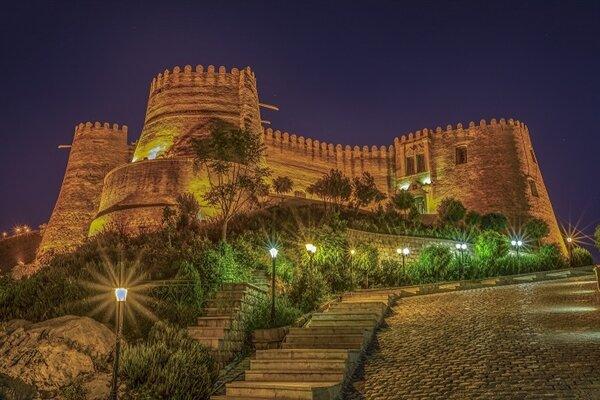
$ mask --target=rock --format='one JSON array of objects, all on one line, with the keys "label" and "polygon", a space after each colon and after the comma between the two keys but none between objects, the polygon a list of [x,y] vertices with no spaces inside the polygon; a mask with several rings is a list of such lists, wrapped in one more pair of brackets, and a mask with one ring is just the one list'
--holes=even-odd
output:
[{"label": "rock", "polygon": [[88,317],[64,316],[38,323],[30,324],[22,320],[16,320],[0,325],[0,372],[34,386],[41,391],[55,391],[83,378],[87,381],[94,381],[93,375],[98,374],[98,365],[106,362],[114,346],[115,336],[106,326]]}]

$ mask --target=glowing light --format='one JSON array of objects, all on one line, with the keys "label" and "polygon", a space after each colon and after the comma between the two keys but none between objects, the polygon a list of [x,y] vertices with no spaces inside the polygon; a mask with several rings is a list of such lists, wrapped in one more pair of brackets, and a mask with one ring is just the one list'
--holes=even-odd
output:
[{"label": "glowing light", "polygon": [[461,249],[461,245],[460,243],[456,243],[455,246],[456,249],[459,250]]},{"label": "glowing light", "polygon": [[402,249],[402,254],[405,255],[405,256],[410,254],[410,249],[406,247]]},{"label": "glowing light", "polygon": [[356,251],[355,249],[351,249],[350,252],[351,255],[355,255]]},{"label": "glowing light", "polygon": [[463,243],[461,245],[461,249],[464,250],[468,249],[467,248],[467,244]]},{"label": "glowing light", "polygon": [[566,238],[567,242],[572,243],[573,242],[573,238],[572,237],[568,237]]},{"label": "glowing light", "polygon": [[5,237],[9,236],[8,235],[8,233],[6,232],[2,232],[2,236]]},{"label": "glowing light", "polygon": [[396,250],[397,254],[402,254],[402,249],[401,248],[397,248]]},{"label": "glowing light", "polygon": [[422,180],[422,182],[424,185],[428,185],[432,182],[430,177],[428,176],[426,177]]},{"label": "glowing light", "polygon": [[308,243],[305,245],[306,251],[313,254],[316,253],[317,249],[316,246],[310,243]]},{"label": "glowing light", "polygon": [[116,288],[115,291],[115,296],[117,301],[122,302],[126,301],[128,290],[125,288]]},{"label": "glowing light", "polygon": [[270,249],[269,252],[272,258],[276,258],[278,254],[278,250],[274,247]]},{"label": "glowing light", "polygon": [[409,189],[410,187],[410,183],[408,182],[406,183],[404,183],[399,186],[400,191],[401,190],[405,190],[405,191]]},{"label": "glowing light", "polygon": [[524,243],[520,240],[518,240],[516,244],[517,244],[517,246],[521,247],[523,244]]}]

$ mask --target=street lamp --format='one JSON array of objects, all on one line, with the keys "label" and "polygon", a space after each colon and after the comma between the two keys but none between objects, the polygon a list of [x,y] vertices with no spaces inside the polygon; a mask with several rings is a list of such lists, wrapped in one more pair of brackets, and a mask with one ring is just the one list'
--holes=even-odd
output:
[{"label": "street lamp", "polygon": [[463,279],[464,275],[464,253],[467,249],[467,244],[465,243],[456,243],[455,246],[460,255],[460,261],[461,277],[460,275],[461,280]]},{"label": "street lamp", "polygon": [[566,239],[569,258],[569,266],[572,266],[572,256],[573,238],[570,236],[569,235]]},{"label": "street lamp", "polygon": [[126,301],[128,290],[129,289],[121,287],[119,288],[115,288],[114,292],[116,300],[116,331],[115,356],[113,366],[113,370],[110,399],[113,400],[117,400],[118,396],[118,375],[120,351],[120,344],[122,332],[123,318],[123,303]]},{"label": "street lamp", "polygon": [[276,262],[276,258],[278,254],[278,250],[274,247],[272,247],[269,251],[270,255],[272,259],[272,270],[271,301],[271,324],[274,325],[275,321],[275,278]]},{"label": "street lamp", "polygon": [[523,245],[523,241],[521,240],[517,240],[513,239],[512,241],[511,239],[511,245],[516,248],[516,251],[518,257],[519,255],[520,249]]},{"label": "street lamp", "polygon": [[315,254],[317,250],[316,246],[311,243],[307,243],[305,246],[307,253],[308,251],[309,257],[309,264],[312,269],[314,254]]},{"label": "street lamp", "polygon": [[[402,264],[402,272],[406,271],[405,270],[405,259],[410,253],[410,249],[407,247],[403,247],[405,248],[397,248],[396,251],[400,256],[401,254]],[[399,276],[397,279],[397,283],[399,286]]]}]

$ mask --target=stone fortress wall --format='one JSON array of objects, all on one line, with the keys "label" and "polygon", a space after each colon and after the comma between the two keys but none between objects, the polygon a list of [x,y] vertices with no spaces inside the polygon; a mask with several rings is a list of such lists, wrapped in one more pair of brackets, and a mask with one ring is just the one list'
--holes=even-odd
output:
[{"label": "stone fortress wall", "polygon": [[[178,194],[192,192],[202,204],[202,195],[208,187],[206,172],[194,165],[190,146],[192,138],[208,135],[218,119],[254,132],[262,137],[266,148],[265,161],[275,176],[289,176],[294,182],[295,195],[307,198],[306,188],[334,167],[355,178],[366,171],[373,175],[380,190],[390,195],[400,189],[409,190],[422,201],[422,212],[433,213],[444,197],[456,197],[468,208],[482,213],[501,212],[517,224],[536,216],[547,221],[551,230],[549,241],[564,244],[533,150],[527,126],[518,121],[500,119],[434,129],[425,129],[395,138],[392,145],[363,147],[332,144],[276,130],[262,128],[256,78],[251,69],[188,67],[164,71],[152,80],[144,126],[131,159],[127,144],[126,129],[99,124],[81,124],[77,127],[62,188],[39,251],[57,248],[69,248],[82,242],[88,234],[92,235],[111,225],[132,232],[155,228],[161,224],[163,207],[174,204]],[[458,148],[466,149],[466,163],[457,162]],[[212,215],[210,208],[202,208],[205,215]]]},{"label": "stone fortress wall", "polygon": [[72,249],[83,242],[87,236],[90,224],[98,210],[104,179],[107,173],[113,169],[128,162],[127,126],[120,127],[116,124],[85,122],[76,126],[73,140],[65,173],[59,195],[37,252],[37,258],[41,259],[48,253]]}]

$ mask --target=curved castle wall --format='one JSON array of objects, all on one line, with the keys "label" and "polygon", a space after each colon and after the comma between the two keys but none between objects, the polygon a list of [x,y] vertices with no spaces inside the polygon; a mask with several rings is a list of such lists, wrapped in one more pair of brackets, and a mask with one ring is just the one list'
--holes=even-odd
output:
[{"label": "curved castle wall", "polygon": [[38,259],[49,253],[72,249],[83,242],[87,236],[89,226],[98,209],[104,178],[109,171],[118,166],[128,162],[127,127],[123,126],[87,122],[76,126],[65,174],[59,195],[49,221],[43,235],[37,254]]},{"label": "curved castle wall", "polygon": [[214,120],[221,120],[257,133],[261,132],[260,116],[255,75],[248,67],[241,70],[234,68],[228,72],[223,65],[216,70],[214,66],[198,66],[194,69],[188,65],[182,69],[175,67],[172,71],[166,70],[152,80],[144,126],[134,154],[134,160],[152,159],[163,156],[169,157],[190,155],[190,144],[193,137],[208,135]]}]

